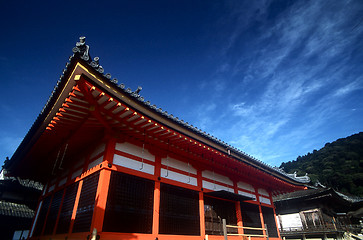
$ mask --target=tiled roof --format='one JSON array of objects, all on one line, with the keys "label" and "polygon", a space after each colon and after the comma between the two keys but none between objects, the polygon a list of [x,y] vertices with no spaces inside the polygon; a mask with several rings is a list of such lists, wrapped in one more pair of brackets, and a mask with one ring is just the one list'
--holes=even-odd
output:
[{"label": "tiled roof", "polygon": [[27,135],[40,124],[37,120],[39,119],[43,119],[44,115],[51,107],[54,100],[53,97],[60,87],[66,80],[65,77],[70,70],[69,67],[71,64],[73,58],[81,59],[103,76],[104,79],[108,81],[109,84],[117,88],[122,92],[126,94],[131,98],[153,111],[189,130],[219,145],[225,149],[234,153],[250,162],[259,166],[263,169],[271,171],[288,178],[294,181],[302,184],[307,182],[306,178],[302,179],[289,175],[281,169],[269,165],[242,151],[194,126],[174,116],[161,108],[151,104],[150,101],[146,101],[139,93],[141,89],[140,86],[137,90],[133,91],[129,88],[125,88],[125,84],[121,83],[119,84],[117,79],[112,77],[110,73],[104,73],[104,69],[99,62],[99,57],[91,58],[90,53],[90,47],[85,42],[85,37],[80,37],[80,40],[72,50],[74,54],[69,58],[69,62],[67,62],[65,68],[47,102],[38,117],[29,131]]},{"label": "tiled roof", "polygon": [[308,183],[310,182],[310,178],[308,176],[306,172],[306,175],[302,176],[297,176],[297,173],[295,172],[292,174],[288,174],[286,175],[301,182]]},{"label": "tiled roof", "polygon": [[8,180],[12,181],[17,182],[22,186],[27,188],[31,188],[39,190],[43,190],[43,185],[40,183],[32,180],[26,179],[22,179],[18,177],[10,176],[9,177],[6,169],[2,169],[0,173],[0,181]]},{"label": "tiled roof", "polygon": [[348,196],[342,193],[335,191],[336,193],[344,199],[350,202],[354,203],[363,202],[363,198],[362,197],[352,196]]},{"label": "tiled roof", "polygon": [[283,201],[287,200],[296,199],[321,193],[326,191],[328,189],[306,189],[308,190],[303,190],[287,193],[279,195],[275,197],[273,197],[273,200],[274,202],[279,201]]},{"label": "tiled roof", "polygon": [[283,194],[273,197],[273,201],[275,202],[293,200],[291,199],[296,199],[310,197],[314,197],[325,196],[328,194],[335,195],[335,196],[344,200],[350,203],[361,202],[363,202],[363,199],[358,197],[348,196],[339,192],[338,192],[331,188],[320,188],[316,189],[310,189],[297,191]]},{"label": "tiled roof", "polygon": [[0,201],[0,216],[8,216],[26,218],[33,218],[34,214],[34,210],[31,209],[27,206],[23,204],[13,203],[12,202]]}]

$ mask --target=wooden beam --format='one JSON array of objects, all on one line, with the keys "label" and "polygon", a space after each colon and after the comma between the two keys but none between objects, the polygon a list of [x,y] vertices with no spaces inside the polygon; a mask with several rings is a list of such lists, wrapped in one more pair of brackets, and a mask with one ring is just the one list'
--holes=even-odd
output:
[{"label": "wooden beam", "polygon": [[113,132],[113,130],[109,124],[100,113],[101,112],[99,106],[97,102],[93,97],[88,88],[83,77],[80,78],[82,79],[78,81],[78,84],[79,88],[84,95],[86,100],[95,108],[94,111],[91,111],[91,114],[100,121],[105,128],[111,133]]}]

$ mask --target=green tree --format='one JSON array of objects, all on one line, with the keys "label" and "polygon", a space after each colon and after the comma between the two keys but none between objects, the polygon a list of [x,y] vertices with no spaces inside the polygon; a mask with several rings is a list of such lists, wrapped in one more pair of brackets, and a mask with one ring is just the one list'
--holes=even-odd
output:
[{"label": "green tree", "polygon": [[292,173],[296,171],[299,175],[303,175],[307,172],[313,184],[318,181],[327,186],[342,192],[363,197],[363,132],[345,138],[339,139],[331,143],[326,143],[322,149],[318,150],[314,149],[312,153],[310,152],[303,156],[298,156],[296,160],[281,163],[281,167],[288,173]]}]

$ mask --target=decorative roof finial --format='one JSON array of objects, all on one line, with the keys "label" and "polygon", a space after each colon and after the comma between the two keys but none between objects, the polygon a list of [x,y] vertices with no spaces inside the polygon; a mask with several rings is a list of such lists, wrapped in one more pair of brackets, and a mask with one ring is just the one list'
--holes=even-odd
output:
[{"label": "decorative roof finial", "polygon": [[134,93],[138,95],[139,93],[142,89],[142,87],[140,86],[138,86]]},{"label": "decorative roof finial", "polygon": [[75,47],[71,50],[75,53],[79,53],[82,59],[85,59],[83,60],[88,61],[90,58],[89,51],[89,47],[85,42],[86,37],[82,36],[79,38],[79,42],[76,43],[76,47]]}]

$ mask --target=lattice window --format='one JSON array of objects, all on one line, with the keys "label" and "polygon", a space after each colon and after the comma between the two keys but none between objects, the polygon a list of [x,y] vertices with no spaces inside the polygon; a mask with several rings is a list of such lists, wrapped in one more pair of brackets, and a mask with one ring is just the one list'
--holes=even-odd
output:
[{"label": "lattice window", "polygon": [[44,232],[44,235],[51,235],[53,232],[57,218],[59,209],[63,194],[64,190],[65,189],[62,189],[54,194],[50,207],[50,208],[46,224]]},{"label": "lattice window", "polygon": [[[235,202],[225,201],[218,199],[207,197],[204,198],[205,222],[205,228],[206,234],[213,235],[223,235],[223,230],[222,219],[226,219],[227,225],[237,225],[237,220],[236,213]],[[227,228],[228,233],[236,233],[239,231],[235,228]]]},{"label": "lattice window", "polygon": [[159,233],[163,234],[186,235],[200,235],[200,227],[199,204],[199,192],[179,187],[167,184],[161,183],[160,204],[159,229]]},{"label": "lattice window", "polygon": [[[248,227],[261,228],[261,220],[260,215],[259,206],[254,204],[243,202],[241,202],[241,210],[243,226]],[[263,235],[263,231],[261,230],[257,230],[245,229],[244,232],[245,234],[262,235]]]},{"label": "lattice window", "polygon": [[106,207],[103,226],[103,231],[108,232],[144,233],[151,233],[152,231],[153,212],[154,186],[155,186],[154,181],[118,172],[112,172],[110,182]]},{"label": "lattice window", "polygon": [[90,228],[94,209],[96,193],[98,185],[99,176],[99,172],[94,174],[87,177],[83,181],[82,188],[79,201],[75,219],[73,227],[73,232],[86,232],[90,231]]},{"label": "lattice window", "polygon": [[39,212],[38,218],[37,221],[33,234],[33,236],[38,236],[41,234],[46,218],[47,213],[49,208],[51,197],[52,196],[49,196],[45,198],[42,203],[41,209]]},{"label": "lattice window", "polygon": [[56,233],[61,234],[68,233],[70,225],[72,213],[76,196],[78,188],[79,182],[77,182],[68,186],[65,191],[66,191],[65,194],[63,202],[59,216],[59,221],[58,221]]},{"label": "lattice window", "polygon": [[278,234],[276,226],[276,222],[274,213],[273,209],[268,207],[262,206],[261,207],[261,208],[263,216],[264,222],[267,226],[268,233],[269,237],[278,237]]}]

